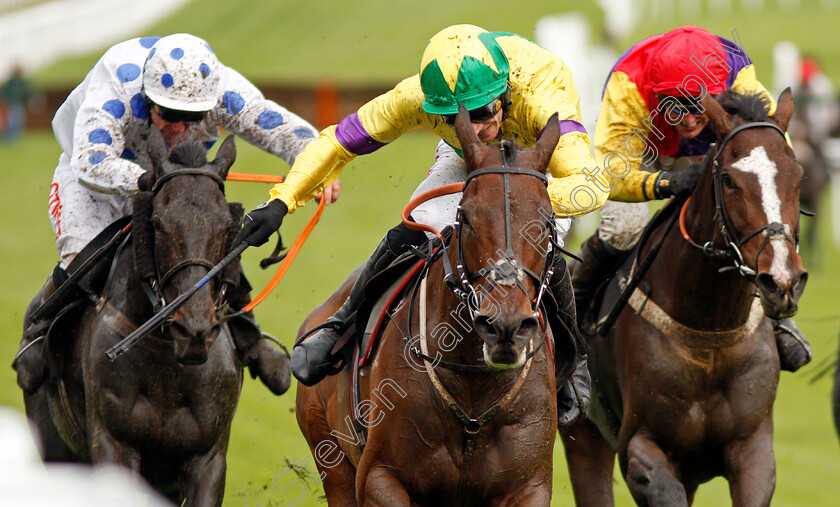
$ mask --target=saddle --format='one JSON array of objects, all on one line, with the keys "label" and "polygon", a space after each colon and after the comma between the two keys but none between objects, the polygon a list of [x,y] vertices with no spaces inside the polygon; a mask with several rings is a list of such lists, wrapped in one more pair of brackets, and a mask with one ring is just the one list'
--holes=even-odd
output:
[{"label": "saddle", "polygon": [[[132,216],[128,215],[113,222],[88,243],[70,264],[64,273],[62,286],[38,310],[43,316],[40,320],[47,326],[44,346],[45,356],[50,370],[54,372],[62,371],[62,360],[65,356],[64,352],[73,339],[75,322],[85,309],[94,303],[99,297],[114,267],[118,252],[127,244],[131,234],[120,234],[132,220]],[[92,266],[85,266],[94,255],[98,256]],[[77,280],[73,280],[76,274],[81,275]]]}]

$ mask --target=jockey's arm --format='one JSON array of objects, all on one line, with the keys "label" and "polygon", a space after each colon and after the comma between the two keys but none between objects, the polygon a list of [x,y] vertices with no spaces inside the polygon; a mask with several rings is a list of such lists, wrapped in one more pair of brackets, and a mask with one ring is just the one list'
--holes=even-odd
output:
[{"label": "jockey's arm", "polygon": [[297,156],[317,137],[317,131],[311,124],[282,106],[268,99],[249,81],[236,71],[225,66],[221,71],[222,107],[216,107],[207,114],[215,116],[207,119],[210,125],[221,125],[227,130],[235,134],[251,144],[275,155],[284,160],[290,165],[294,164]]},{"label": "jockey's arm", "polygon": [[71,168],[83,186],[102,193],[129,196],[137,192],[137,181],[139,176],[144,173],[145,169],[133,161],[138,156],[125,148],[125,129],[131,112],[125,113],[123,104],[113,99],[116,94],[90,92],[81,105],[74,119],[72,153],[66,153],[71,159]]},{"label": "jockey's arm", "polygon": [[619,72],[614,72],[609,79],[603,97],[595,135],[595,159],[612,183],[612,189],[609,198],[616,201],[629,202],[641,202],[654,199],[654,186],[659,173],[642,170],[642,163],[655,160],[658,155],[646,140],[650,132],[649,112],[634,83],[630,82],[626,74]]},{"label": "jockey's arm", "polygon": [[[405,132],[420,127],[422,123],[419,116],[411,112],[420,110],[413,88],[419,89],[419,81],[416,75],[399,84],[393,89],[363,105],[358,111],[343,119],[339,124],[328,127],[299,154],[284,182],[276,185],[270,192],[270,200],[281,199],[291,212],[313,198],[327,186],[334,182],[346,164],[358,155],[368,154],[395,140]],[[413,117],[406,121],[407,116]]]}]

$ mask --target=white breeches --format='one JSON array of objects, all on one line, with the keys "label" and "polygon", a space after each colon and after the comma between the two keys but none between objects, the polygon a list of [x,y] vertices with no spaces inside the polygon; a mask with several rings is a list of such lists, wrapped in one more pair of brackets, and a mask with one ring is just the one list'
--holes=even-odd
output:
[{"label": "white breeches", "polygon": [[[464,182],[466,178],[466,166],[464,161],[445,141],[440,141],[437,146],[435,160],[426,179],[420,184],[412,195],[412,199],[427,191],[452,183]],[[440,197],[424,202],[410,213],[416,222],[432,226],[439,231],[449,225],[454,225],[458,206],[462,196],[461,192]],[[564,245],[564,238],[570,227],[572,221],[567,218],[556,218],[557,239],[560,245]],[[427,233],[430,238],[434,235]]]},{"label": "white breeches", "polygon": [[69,158],[66,154],[62,154],[50,188],[49,205],[49,217],[55,233],[56,247],[61,260],[60,266],[65,269],[75,256],[102,230],[116,220],[131,213],[131,199],[119,195],[96,192],[81,185],[71,168]]},{"label": "white breeches", "polygon": [[608,200],[601,209],[601,222],[598,229],[599,238],[615,249],[625,251],[632,249],[638,242],[649,220],[649,208],[646,202],[627,203]]}]

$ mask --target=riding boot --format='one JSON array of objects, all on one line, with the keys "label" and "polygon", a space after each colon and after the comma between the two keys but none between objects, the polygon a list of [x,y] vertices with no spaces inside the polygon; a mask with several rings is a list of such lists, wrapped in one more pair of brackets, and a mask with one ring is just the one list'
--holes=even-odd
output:
[{"label": "riding boot", "polygon": [[583,259],[582,263],[573,258],[569,260],[569,269],[572,279],[575,305],[578,311],[577,320],[578,324],[582,323],[584,315],[588,311],[595,293],[602,283],[612,276],[626,256],[626,252],[611,247],[598,236],[598,230],[584,242],[581,249],[576,255]]},{"label": "riding boot", "polygon": [[290,373],[288,353],[273,346],[269,341],[280,342],[266,333],[263,333],[252,312],[238,313],[251,301],[250,292],[251,287],[243,273],[241,273],[239,286],[228,297],[229,306],[236,312],[228,322],[228,326],[243,367],[248,367],[250,374],[252,378],[259,377],[262,383],[275,395],[280,395],[286,392],[290,385]]},{"label": "riding boot", "polygon": [[[583,344],[577,325],[575,301],[571,280],[565,260],[559,255],[553,267],[555,271],[549,282],[549,289],[557,303],[559,316],[567,329],[555,330],[555,335],[572,332],[572,338],[576,343],[578,351],[576,359],[575,369],[570,379],[565,380],[558,388],[557,403],[558,425],[562,427],[568,427],[575,423],[582,416],[587,417],[590,403],[591,380],[587,364],[587,355],[580,350]],[[555,363],[555,371],[559,370]]]},{"label": "riding boot", "polygon": [[66,273],[60,268],[56,268],[48,278],[45,284],[31,301],[26,310],[24,317],[24,330],[19,350],[12,362],[12,367],[16,370],[18,384],[26,394],[30,394],[36,391],[45,381],[49,372],[43,349],[44,340],[53,316],[43,318],[38,322],[33,322],[31,316],[57,289],[67,277]]},{"label": "riding boot", "polygon": [[334,350],[341,337],[348,332],[355,322],[355,314],[363,300],[365,284],[377,274],[389,266],[408,247],[418,245],[427,240],[424,233],[410,230],[402,223],[388,232],[361,269],[348,297],[339,309],[324,323],[323,327],[294,347],[291,358],[292,374],[305,386],[313,386],[327,376],[335,374],[341,370],[341,366],[334,366],[340,359],[340,350]]},{"label": "riding boot", "polygon": [[812,360],[812,350],[810,345],[799,328],[791,318],[787,318],[779,321],[774,321],[774,327],[775,335],[780,361],[780,366],[782,370],[794,372]]}]

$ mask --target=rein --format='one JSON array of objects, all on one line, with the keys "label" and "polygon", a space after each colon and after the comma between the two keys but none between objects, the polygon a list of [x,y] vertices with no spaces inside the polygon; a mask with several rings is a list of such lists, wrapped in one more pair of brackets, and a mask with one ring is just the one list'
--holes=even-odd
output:
[{"label": "rein", "polygon": [[798,244],[791,236],[791,228],[786,224],[775,222],[766,224],[739,238],[733,225],[723,199],[722,176],[719,159],[728,143],[739,133],[745,130],[757,128],[771,128],[780,133],[784,140],[785,132],[777,125],[770,122],[750,122],[739,125],[730,131],[719,146],[714,149],[714,155],[710,149],[704,165],[712,164],[713,184],[713,193],[715,205],[715,220],[719,222],[720,231],[726,244],[723,249],[714,245],[714,238],[701,245],[692,239],[688,233],[685,224],[685,214],[690,198],[685,202],[680,213],[680,228],[683,238],[693,246],[701,250],[709,257],[726,258],[735,265],[721,268],[719,272],[736,270],[745,277],[754,277],[757,273],[745,264],[741,248],[747,241],[760,234],[765,236],[757,252],[755,265],[758,265],[758,258],[763,250],[772,239],[779,236],[790,242],[798,252]]}]

